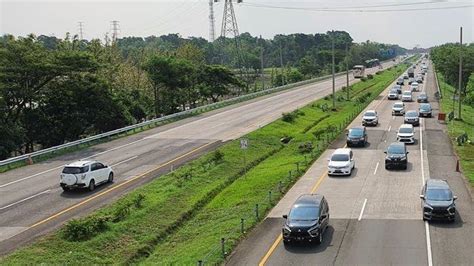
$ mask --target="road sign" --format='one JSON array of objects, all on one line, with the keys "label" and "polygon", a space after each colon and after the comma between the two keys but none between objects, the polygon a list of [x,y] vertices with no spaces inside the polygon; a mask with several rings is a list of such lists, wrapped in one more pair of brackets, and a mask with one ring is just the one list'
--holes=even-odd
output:
[{"label": "road sign", "polygon": [[244,139],[240,139],[240,145],[241,149],[247,149],[248,147],[248,139],[242,138]]}]

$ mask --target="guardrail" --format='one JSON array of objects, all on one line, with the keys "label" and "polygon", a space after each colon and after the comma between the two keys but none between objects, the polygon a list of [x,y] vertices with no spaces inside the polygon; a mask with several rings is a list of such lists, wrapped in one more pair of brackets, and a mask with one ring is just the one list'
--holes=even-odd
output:
[{"label": "guardrail", "polygon": [[[313,83],[332,77],[332,75],[327,75],[294,83],[268,89],[252,93],[213,103],[180,112],[154,119],[121,128],[85,138],[70,142],[60,145],[40,150],[30,153],[10,158],[0,161],[0,166],[4,166],[21,161],[29,160],[37,156],[43,155],[67,148],[109,137],[147,126],[153,125],[173,119],[190,116],[224,107],[233,104],[238,103],[266,95]],[[346,75],[346,72],[340,72],[335,74],[338,76]],[[411,57],[402,59],[398,64],[402,63]],[[381,63],[390,62],[392,60],[387,60]],[[348,72],[352,73],[352,69]]]},{"label": "guardrail", "polygon": [[[216,109],[233,104],[238,103],[266,95],[290,89],[296,87],[305,85],[320,81],[331,77],[333,75],[328,75],[316,78],[285,85],[256,92],[209,104],[180,112],[154,119],[121,128],[85,138],[70,142],[60,145],[40,150],[26,154],[10,158],[0,161],[0,166],[5,166],[12,163],[31,159],[37,156],[43,155],[67,148],[68,148],[98,140],[104,138],[109,137],[147,126],[153,125],[173,119],[194,115]],[[345,71],[336,74],[336,76],[346,75]]]}]

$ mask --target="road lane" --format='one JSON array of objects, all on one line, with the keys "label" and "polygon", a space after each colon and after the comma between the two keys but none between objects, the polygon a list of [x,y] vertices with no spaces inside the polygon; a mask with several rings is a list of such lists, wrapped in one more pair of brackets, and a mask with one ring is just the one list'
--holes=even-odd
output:
[{"label": "road lane", "polygon": [[[407,170],[385,170],[383,152],[390,143],[396,141],[396,131],[403,122],[403,117],[392,117],[391,112],[392,102],[383,97],[379,97],[366,109],[376,109],[379,114],[380,125],[368,128],[368,132],[370,145],[364,148],[353,148],[356,160],[356,169],[350,177],[328,177],[321,181],[323,177],[316,178],[326,169],[326,159],[337,148],[343,146],[344,138],[337,142],[321,156],[303,177],[290,190],[273,210],[269,214],[264,224],[272,224],[275,228],[267,229],[265,233],[258,229],[239,245],[229,261],[229,265],[253,265],[258,264],[275,265],[374,264],[379,265],[396,264],[427,265],[431,259],[427,246],[427,236],[424,223],[421,218],[421,209],[419,194],[423,182],[422,171],[429,168],[425,146],[420,146],[421,128],[416,127],[416,143],[408,146],[409,153],[409,165]],[[329,230],[324,234],[325,240],[321,246],[298,245],[285,247],[279,240],[274,250],[269,250],[268,239],[272,233],[274,241],[281,233],[281,227],[284,221],[280,216],[287,213],[291,205],[300,194],[309,192],[310,183],[321,182],[320,188],[316,192],[325,195],[329,203],[331,219]],[[417,110],[417,102],[406,103],[408,110]],[[266,243],[266,248],[261,244],[256,246],[251,243],[260,243],[260,234]],[[361,115],[354,120],[353,125],[360,125]],[[386,91],[381,95],[386,95]]]},{"label": "road lane", "polygon": [[[6,240],[20,232],[26,228],[81,202],[86,201],[97,194],[133,179],[137,176],[155,169],[187,153],[209,144],[237,138],[273,121],[281,116],[281,112],[289,112],[318,98],[322,98],[330,93],[332,87],[331,80],[325,80],[320,82],[235,105],[167,125],[124,138],[116,140],[40,163],[6,172],[0,175],[0,207],[8,206],[16,202],[21,203],[0,210],[0,250],[2,254],[2,247],[10,246]],[[63,165],[83,158],[96,159],[110,165],[115,165],[115,184],[100,187],[96,192],[81,192],[63,193],[59,187],[59,172]],[[339,90],[346,83],[345,75],[336,78],[336,85]],[[80,210],[82,214],[98,206],[103,205],[103,202],[97,202],[89,209]],[[30,197],[46,190],[50,191],[30,200],[25,200]],[[373,73],[379,70],[374,68],[367,71]],[[116,197],[117,192],[113,192],[109,197]],[[166,168],[171,168],[174,164],[169,164]],[[351,77],[351,83],[356,81]],[[386,66],[393,64],[389,61]]]}]

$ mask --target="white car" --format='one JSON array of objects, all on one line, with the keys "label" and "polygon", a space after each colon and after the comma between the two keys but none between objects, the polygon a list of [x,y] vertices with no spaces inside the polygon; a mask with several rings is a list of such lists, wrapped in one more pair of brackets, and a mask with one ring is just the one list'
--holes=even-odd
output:
[{"label": "white car", "polygon": [[404,115],[405,113],[405,104],[402,102],[397,102],[393,104],[392,111],[392,115]]},{"label": "white car", "polygon": [[355,167],[354,155],[353,154],[352,150],[349,148],[338,148],[340,149],[336,149],[332,155],[328,160],[328,175],[351,175],[352,171]]},{"label": "white car", "polygon": [[397,140],[401,142],[410,143],[408,144],[413,144],[415,143],[415,139],[414,137],[415,131],[413,125],[409,124],[402,124],[397,132]]},{"label": "white car", "polygon": [[403,102],[409,102],[413,101],[412,92],[413,91],[405,91],[402,93],[402,97],[401,98]]},{"label": "white car", "polygon": [[374,110],[367,110],[364,114],[362,118],[362,125],[365,126],[371,125],[373,126],[377,126],[378,124],[378,115],[376,111]]},{"label": "white car", "polygon": [[414,91],[412,92],[418,91],[418,86],[419,86],[418,82],[412,82],[412,84],[410,86],[411,91]]},{"label": "white car", "polygon": [[91,191],[95,189],[96,185],[113,181],[114,175],[112,168],[99,162],[95,161],[78,161],[73,163],[69,164],[64,167],[60,176],[60,185],[64,191],[68,191],[74,188],[87,188]]}]

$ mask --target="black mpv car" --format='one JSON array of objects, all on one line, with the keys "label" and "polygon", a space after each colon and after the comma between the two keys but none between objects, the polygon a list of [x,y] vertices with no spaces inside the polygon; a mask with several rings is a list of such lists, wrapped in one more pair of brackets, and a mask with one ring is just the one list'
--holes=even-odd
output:
[{"label": "black mpv car", "polygon": [[445,180],[435,179],[428,179],[422,189],[420,197],[422,200],[423,220],[432,220],[436,219],[443,220],[447,220],[453,222],[455,221],[456,206],[455,205],[456,196],[454,196],[448,184]]},{"label": "black mpv car", "polygon": [[327,228],[329,220],[329,206],[324,196],[317,194],[305,194],[300,196],[293,205],[288,215],[282,215],[286,220],[282,230],[283,240],[284,244],[288,244],[292,242],[299,242],[304,241],[311,242],[322,243],[324,233]]},{"label": "black mpv car", "polygon": [[407,169],[408,161],[408,153],[409,153],[406,148],[405,143],[401,142],[395,142],[391,144],[390,144],[385,152],[386,155],[385,160],[385,169],[401,168],[405,170]]},{"label": "black mpv car", "polygon": [[364,147],[366,145],[367,141],[367,132],[365,127],[359,126],[358,127],[354,127],[348,130],[346,142],[348,147],[356,146],[356,145]]}]

